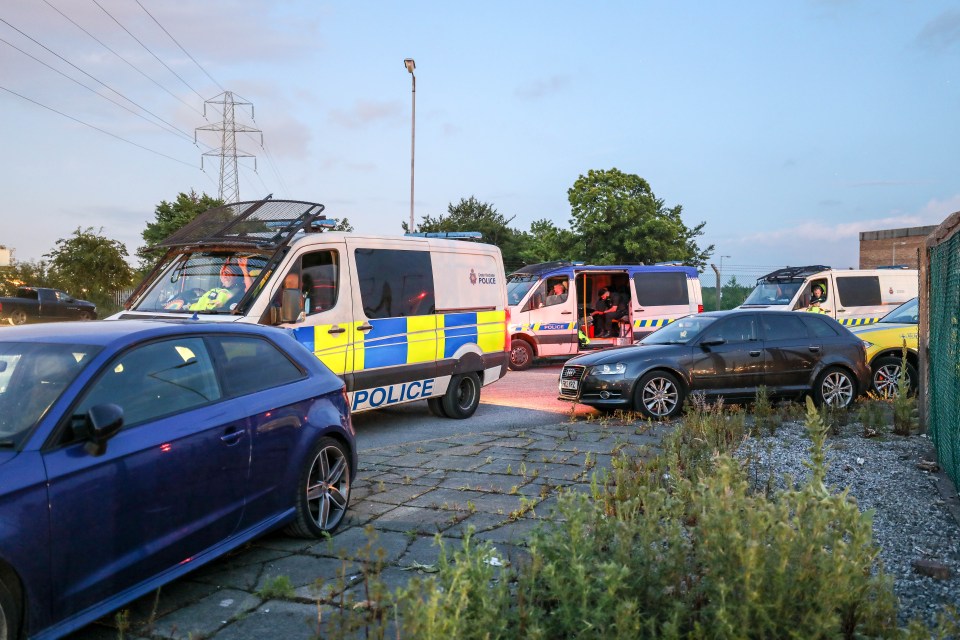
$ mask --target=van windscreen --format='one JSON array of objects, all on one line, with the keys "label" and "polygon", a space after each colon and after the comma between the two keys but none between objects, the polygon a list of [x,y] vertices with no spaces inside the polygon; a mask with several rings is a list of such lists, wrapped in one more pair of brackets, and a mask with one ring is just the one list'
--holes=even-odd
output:
[{"label": "van windscreen", "polygon": [[508,305],[514,306],[520,303],[530,290],[539,280],[539,276],[527,274],[512,274],[507,279],[507,283]]},{"label": "van windscreen", "polygon": [[802,281],[790,282],[768,283],[760,283],[756,287],[742,304],[745,305],[788,305],[791,301],[797,292],[803,285]]}]

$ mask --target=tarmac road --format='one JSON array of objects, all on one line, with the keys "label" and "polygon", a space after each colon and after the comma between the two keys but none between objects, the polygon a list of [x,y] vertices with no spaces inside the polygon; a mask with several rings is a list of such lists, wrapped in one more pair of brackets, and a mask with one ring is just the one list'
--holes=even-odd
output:
[{"label": "tarmac road", "polygon": [[[355,414],[354,419],[360,456],[364,451],[393,445],[471,433],[485,433],[529,428],[562,422],[570,417],[574,405],[557,399],[559,375],[562,365],[551,363],[521,372],[510,371],[501,380],[482,388],[480,405],[474,415],[465,421],[434,417],[428,410],[426,401],[410,403],[393,408]],[[576,415],[591,414],[594,410],[577,404]]]}]

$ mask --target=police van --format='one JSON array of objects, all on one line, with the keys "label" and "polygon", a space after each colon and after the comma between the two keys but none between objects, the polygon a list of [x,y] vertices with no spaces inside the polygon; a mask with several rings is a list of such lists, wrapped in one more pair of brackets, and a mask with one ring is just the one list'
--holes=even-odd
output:
[{"label": "police van", "polygon": [[332,222],[322,216],[323,205],[296,201],[266,200],[238,203],[208,210],[158,245],[167,252],[112,319],[192,317],[207,321],[246,322],[285,327],[345,382],[352,410],[358,412],[425,399],[434,414],[462,420],[475,413],[482,388],[506,374],[509,349],[505,280],[500,249],[483,243],[425,237],[393,237],[329,231]]},{"label": "police van", "polygon": [[[753,291],[738,308],[807,311],[814,311],[830,315],[843,325],[854,326],[874,323],[895,307],[918,295],[918,271],[897,266],[893,267],[862,270],[838,270],[822,264],[778,269],[759,278]],[[815,295],[814,290],[819,284],[820,296]]]},{"label": "police van", "polygon": [[[528,369],[536,357],[573,356],[584,350],[634,342],[679,317],[703,311],[699,274],[696,268],[674,264],[597,266],[558,261],[527,266],[509,275],[507,289],[510,314],[510,367],[515,370]],[[604,288],[616,294],[626,304],[627,316],[617,324],[612,337],[599,337],[593,322],[599,291]]]}]

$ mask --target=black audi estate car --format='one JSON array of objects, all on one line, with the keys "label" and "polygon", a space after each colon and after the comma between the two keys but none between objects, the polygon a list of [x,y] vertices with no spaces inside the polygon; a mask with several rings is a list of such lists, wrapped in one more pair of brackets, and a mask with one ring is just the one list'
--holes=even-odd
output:
[{"label": "black audi estate car", "polygon": [[677,320],[631,346],[607,349],[573,358],[561,370],[558,397],[604,410],[634,409],[651,418],[664,419],[678,415],[689,393],[699,392],[709,399],[748,400],[754,398],[758,387],[765,386],[772,397],[797,397],[810,393],[818,404],[846,407],[870,387],[870,370],[866,363],[864,343],[836,321],[822,314],[772,311],[733,310],[690,315]]}]

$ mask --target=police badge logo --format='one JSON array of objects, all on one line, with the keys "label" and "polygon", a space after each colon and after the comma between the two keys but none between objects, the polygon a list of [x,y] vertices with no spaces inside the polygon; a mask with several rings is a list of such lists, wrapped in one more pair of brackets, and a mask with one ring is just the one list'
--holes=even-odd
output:
[{"label": "police badge logo", "polygon": [[474,285],[477,283],[477,276],[475,271],[472,267],[470,273],[469,277],[471,284]]}]

